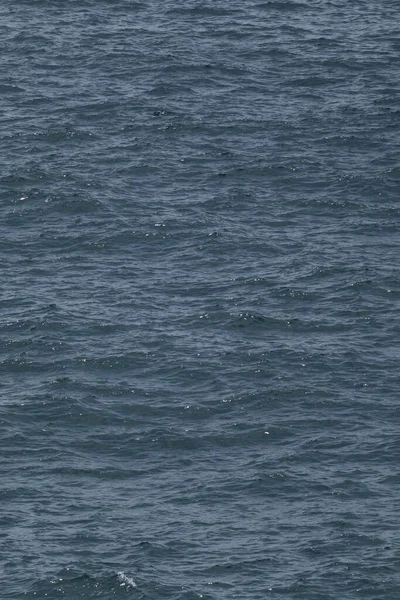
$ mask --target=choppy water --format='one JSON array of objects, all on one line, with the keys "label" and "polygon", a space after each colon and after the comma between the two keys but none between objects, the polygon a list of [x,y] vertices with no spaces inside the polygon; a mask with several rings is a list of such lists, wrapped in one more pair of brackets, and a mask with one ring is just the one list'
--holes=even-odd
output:
[{"label": "choppy water", "polygon": [[400,8],[397,1],[259,0],[152,0],[0,1],[0,207],[1,296],[0,415],[0,597],[4,599],[154,599],[399,600],[399,451],[400,319],[399,226]]}]

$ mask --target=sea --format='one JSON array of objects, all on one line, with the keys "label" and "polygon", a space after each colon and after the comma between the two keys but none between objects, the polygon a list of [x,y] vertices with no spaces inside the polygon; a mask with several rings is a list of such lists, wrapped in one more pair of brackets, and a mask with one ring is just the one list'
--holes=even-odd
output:
[{"label": "sea", "polygon": [[400,2],[389,0],[0,0],[0,600],[399,600],[400,591]]}]

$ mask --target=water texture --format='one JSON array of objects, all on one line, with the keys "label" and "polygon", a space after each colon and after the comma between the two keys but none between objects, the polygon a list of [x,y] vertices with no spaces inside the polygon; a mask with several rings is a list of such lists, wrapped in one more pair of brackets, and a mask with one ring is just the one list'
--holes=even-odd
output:
[{"label": "water texture", "polygon": [[150,0],[139,2],[128,0],[0,0],[0,343],[0,598],[6,600],[62,599],[207,600],[398,600],[400,593],[399,491],[400,223],[400,7],[398,1],[342,0]]}]

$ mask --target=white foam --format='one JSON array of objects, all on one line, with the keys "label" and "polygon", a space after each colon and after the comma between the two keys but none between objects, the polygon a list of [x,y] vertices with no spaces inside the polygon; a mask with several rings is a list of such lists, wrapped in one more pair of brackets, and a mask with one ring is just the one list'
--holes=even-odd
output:
[{"label": "white foam", "polygon": [[137,587],[136,584],[133,579],[127,576],[122,572],[118,572],[118,582],[119,580],[121,586],[126,586],[127,588],[131,587],[133,588]]}]

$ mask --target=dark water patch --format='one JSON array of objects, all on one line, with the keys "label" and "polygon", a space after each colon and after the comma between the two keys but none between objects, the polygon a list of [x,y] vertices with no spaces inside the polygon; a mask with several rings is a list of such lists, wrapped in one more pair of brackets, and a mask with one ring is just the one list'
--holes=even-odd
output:
[{"label": "dark water patch", "polygon": [[303,10],[308,8],[308,5],[300,2],[289,2],[271,1],[256,5],[255,9],[264,10],[268,10],[285,11],[283,12],[290,11]]}]

